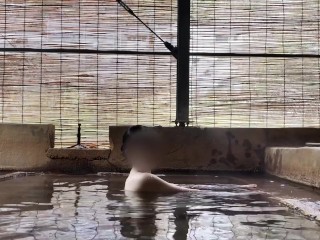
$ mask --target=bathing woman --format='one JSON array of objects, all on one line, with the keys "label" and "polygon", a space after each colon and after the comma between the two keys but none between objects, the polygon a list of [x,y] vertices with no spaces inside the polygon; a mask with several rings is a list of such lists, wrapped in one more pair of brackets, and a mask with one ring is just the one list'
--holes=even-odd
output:
[{"label": "bathing woman", "polygon": [[167,182],[153,174],[151,172],[157,165],[161,159],[162,155],[162,145],[158,135],[154,128],[145,127],[140,125],[136,125],[129,128],[125,133],[123,137],[123,144],[121,149],[125,157],[132,164],[132,168],[125,184],[125,191],[140,192],[165,193],[173,193],[189,191],[196,191],[198,190],[181,187],[171,183]]}]

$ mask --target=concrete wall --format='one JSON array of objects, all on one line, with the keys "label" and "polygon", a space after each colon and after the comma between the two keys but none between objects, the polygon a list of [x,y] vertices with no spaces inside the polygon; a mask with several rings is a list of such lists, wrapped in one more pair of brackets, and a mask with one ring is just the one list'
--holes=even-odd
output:
[{"label": "concrete wall", "polygon": [[293,181],[320,188],[320,147],[306,147],[296,148],[272,147],[266,149],[265,166],[265,171],[273,175]]},{"label": "concrete wall", "polygon": [[39,169],[41,170],[45,169],[50,160],[46,155],[47,150],[51,147],[54,147],[54,129],[55,129],[53,125],[27,124],[0,124],[0,170],[35,170]]},{"label": "concrete wall", "polygon": [[[306,142],[320,142],[320,129],[307,128],[275,129],[256,129],[252,128],[248,129],[202,128],[189,128],[163,128],[160,130],[167,145],[167,154],[160,168],[165,169],[194,170],[233,171],[260,171],[264,169],[264,164],[265,148],[268,146],[304,146]],[[122,142],[122,136],[128,126],[122,127],[110,127],[110,133],[111,151],[110,162],[122,169],[127,169],[130,167],[128,163],[124,158],[120,150]]]},{"label": "concrete wall", "polygon": [[[320,142],[320,129],[305,128],[281,129],[243,129],[201,128],[166,128],[159,130],[166,144],[166,154],[159,169],[174,170],[225,171],[264,171],[265,167],[270,162],[265,162],[265,147],[289,146],[294,147],[304,146],[306,142]],[[54,145],[54,125],[30,125],[0,124],[0,170],[61,170],[78,172],[95,171],[125,171],[130,169],[130,165],[125,159],[120,150],[123,134],[128,126],[110,127],[110,136],[111,150],[101,150],[51,149]]]}]

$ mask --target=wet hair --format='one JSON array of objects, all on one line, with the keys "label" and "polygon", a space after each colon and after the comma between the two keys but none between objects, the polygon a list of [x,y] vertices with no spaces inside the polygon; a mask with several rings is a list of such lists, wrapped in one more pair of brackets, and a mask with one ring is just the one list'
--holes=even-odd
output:
[{"label": "wet hair", "polygon": [[127,144],[132,137],[138,133],[139,133],[147,129],[147,127],[140,125],[134,125],[136,126],[132,126],[129,128],[127,130],[124,134],[122,139],[122,143],[121,150],[124,155],[127,145]]}]

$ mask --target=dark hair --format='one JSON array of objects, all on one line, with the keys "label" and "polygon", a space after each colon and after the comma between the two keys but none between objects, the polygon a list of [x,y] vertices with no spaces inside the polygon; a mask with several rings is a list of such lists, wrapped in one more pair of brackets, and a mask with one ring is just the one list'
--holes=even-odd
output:
[{"label": "dark hair", "polygon": [[128,141],[136,134],[146,129],[147,127],[140,125],[134,125],[136,126],[132,126],[129,128],[127,130],[124,134],[122,140],[121,152],[122,151],[124,153],[126,149]]}]

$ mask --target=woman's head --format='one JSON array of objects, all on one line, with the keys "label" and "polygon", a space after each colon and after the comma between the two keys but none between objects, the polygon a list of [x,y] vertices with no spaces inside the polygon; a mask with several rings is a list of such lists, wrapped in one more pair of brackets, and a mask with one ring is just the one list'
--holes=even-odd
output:
[{"label": "woman's head", "polygon": [[125,157],[132,163],[133,167],[137,168],[141,170],[150,170],[156,166],[161,156],[162,148],[160,139],[159,135],[155,129],[150,127],[146,127],[141,125],[136,125],[131,127],[125,132],[123,136],[123,140],[121,149]]}]

